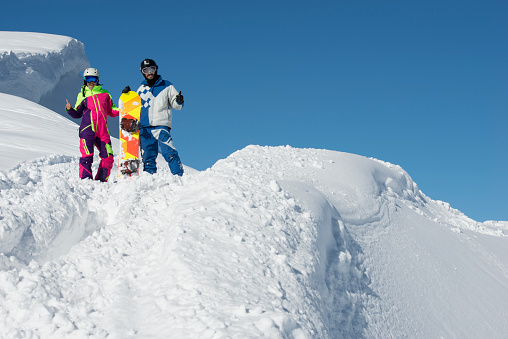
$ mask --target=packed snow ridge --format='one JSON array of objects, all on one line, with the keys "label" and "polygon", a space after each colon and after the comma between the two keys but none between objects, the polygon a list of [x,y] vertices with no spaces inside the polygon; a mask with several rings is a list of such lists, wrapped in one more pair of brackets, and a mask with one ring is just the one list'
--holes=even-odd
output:
[{"label": "packed snow ridge", "polygon": [[40,104],[64,116],[65,98],[75,98],[77,91],[82,84],[82,77],[78,74],[90,65],[84,50],[84,44],[70,37],[50,34],[22,32],[12,32],[0,31],[0,92],[17,96]]},{"label": "packed snow ridge", "polygon": [[82,181],[77,178],[78,157],[51,155],[21,163],[10,170],[0,172],[0,336],[26,338],[32,337],[211,338],[292,338],[421,337],[499,337],[508,330],[505,320],[508,310],[508,260],[505,227],[487,227],[425,196],[401,167],[351,154],[324,150],[250,146],[218,162],[203,173],[188,168],[180,181],[163,168],[155,176],[144,174],[136,180],[121,183]]}]

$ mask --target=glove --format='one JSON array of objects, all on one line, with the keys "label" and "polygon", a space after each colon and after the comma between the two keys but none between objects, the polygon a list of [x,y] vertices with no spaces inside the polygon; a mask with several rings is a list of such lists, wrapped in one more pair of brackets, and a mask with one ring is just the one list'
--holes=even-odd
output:
[{"label": "glove", "polygon": [[131,91],[130,86],[126,86],[122,91],[122,93],[127,93]]},{"label": "glove", "polygon": [[179,105],[183,104],[184,100],[183,94],[182,96],[181,94],[181,90],[178,95],[176,97],[176,101]]},{"label": "glove", "polygon": [[140,132],[139,131],[139,121],[135,119],[122,118],[120,122],[120,126],[122,130],[132,133]]}]

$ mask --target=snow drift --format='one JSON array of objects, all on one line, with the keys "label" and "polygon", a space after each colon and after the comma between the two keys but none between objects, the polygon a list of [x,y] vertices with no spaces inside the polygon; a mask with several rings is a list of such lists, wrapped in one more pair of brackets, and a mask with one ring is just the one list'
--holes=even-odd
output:
[{"label": "snow drift", "polygon": [[248,146],[201,173],[188,168],[181,182],[164,167],[154,176],[144,174],[137,180],[124,183],[81,181],[76,177],[77,157],[53,155],[22,163],[9,171],[1,171],[0,240],[0,335],[13,337],[96,337],[255,338],[264,336],[274,338],[425,337],[502,337],[508,330],[505,319],[508,314],[508,258],[506,224],[482,225],[444,204],[427,198],[399,166],[351,154],[324,150]]},{"label": "snow drift", "polygon": [[5,32],[0,32],[0,92],[17,96],[40,104],[66,117],[65,108],[65,99],[75,99],[79,88],[83,83],[82,78],[79,73],[91,65],[90,64],[84,50],[84,45],[77,40],[69,37],[51,34],[20,32]]}]

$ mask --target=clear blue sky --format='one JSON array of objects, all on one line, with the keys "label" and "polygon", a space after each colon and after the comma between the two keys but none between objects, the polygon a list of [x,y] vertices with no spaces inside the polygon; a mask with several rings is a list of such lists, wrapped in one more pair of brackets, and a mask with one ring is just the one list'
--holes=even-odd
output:
[{"label": "clear blue sky", "polygon": [[159,73],[182,91],[186,101],[184,110],[174,113],[172,133],[183,162],[201,171],[235,151],[250,144],[336,150],[373,157],[399,165],[409,173],[424,193],[433,199],[446,201],[475,220],[508,220],[508,119],[507,115],[508,81],[508,2],[504,0],[356,1],[276,1],[123,1],[119,2],[53,1],[17,1],[2,4],[2,30],[42,32],[70,36],[82,41],[92,66],[99,68],[102,82],[116,101],[125,85],[137,88],[142,78],[138,67],[143,58],[153,58],[159,65]]}]

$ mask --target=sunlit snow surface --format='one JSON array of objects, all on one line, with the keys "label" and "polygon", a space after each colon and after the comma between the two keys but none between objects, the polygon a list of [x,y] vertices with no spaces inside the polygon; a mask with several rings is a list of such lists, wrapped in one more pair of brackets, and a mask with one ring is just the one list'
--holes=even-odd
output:
[{"label": "sunlit snow surface", "polygon": [[29,55],[38,54],[46,55],[52,52],[59,52],[68,45],[70,41],[75,40],[66,36],[32,32],[14,32],[0,31],[0,54],[12,52],[16,54],[20,57],[24,57]]},{"label": "sunlit snow surface", "polygon": [[24,160],[36,158],[53,153],[67,155],[79,155],[79,144],[78,125],[46,108],[25,99],[10,95],[0,93],[0,135],[0,147],[2,154],[0,164],[0,169],[8,169]]},{"label": "sunlit snow surface", "polygon": [[42,337],[193,338],[255,338],[264,336],[274,338],[425,337],[498,337],[507,332],[508,264],[506,223],[496,226],[479,224],[443,204],[428,199],[400,167],[346,153],[323,150],[250,146],[221,161],[207,171],[199,172],[189,169],[181,180],[172,176],[160,162],[160,172],[153,176],[144,174],[136,180],[124,183],[81,181],[77,178],[77,157],[54,155],[23,163],[9,171],[1,172],[0,245],[2,249],[0,279],[0,337],[27,337],[36,334]]}]

